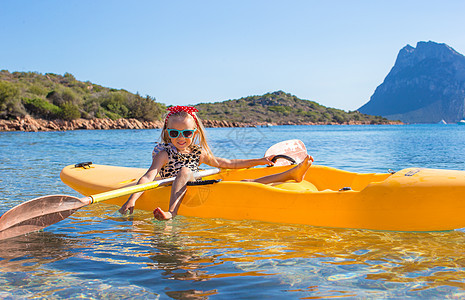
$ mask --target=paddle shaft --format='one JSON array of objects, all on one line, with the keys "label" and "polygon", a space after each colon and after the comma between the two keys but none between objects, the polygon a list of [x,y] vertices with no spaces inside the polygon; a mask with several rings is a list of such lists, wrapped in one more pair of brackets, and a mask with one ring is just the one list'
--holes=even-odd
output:
[{"label": "paddle shaft", "polygon": [[[161,185],[171,183],[176,179],[176,177],[168,178],[150,182],[113,190],[93,195],[89,196],[92,198],[91,204],[111,199],[139,192],[148,190],[153,189]],[[199,171],[194,173],[194,178],[199,178],[207,176],[216,174],[220,172],[220,169],[216,168],[215,169],[211,169]]]}]

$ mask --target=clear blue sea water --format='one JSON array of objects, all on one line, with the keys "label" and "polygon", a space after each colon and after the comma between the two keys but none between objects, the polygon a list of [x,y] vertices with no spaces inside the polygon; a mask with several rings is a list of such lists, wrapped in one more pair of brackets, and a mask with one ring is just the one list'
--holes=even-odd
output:
[{"label": "clear blue sea water", "polygon": [[[0,299],[32,298],[63,299],[75,298],[150,299],[253,299],[378,298],[400,299],[411,298],[465,298],[465,232],[461,230],[445,232],[414,233],[324,228],[300,225],[288,225],[251,221],[237,221],[180,217],[168,222],[155,221],[149,212],[138,211],[131,217],[120,216],[113,205],[99,204],[81,209],[70,217],[40,232],[0,242]],[[398,170],[409,167],[423,167],[465,170],[465,127],[454,125],[407,125],[403,126],[278,126],[263,128],[208,129],[210,145],[217,156],[237,158],[261,157],[270,145],[286,139],[301,139],[315,159],[315,163],[358,172],[385,172],[389,169]],[[19,132],[0,132],[0,214],[26,200],[49,194],[63,194],[81,196],[60,181],[59,172],[65,165],[86,161],[102,164],[145,168],[150,165],[152,145],[159,139],[159,130],[109,130],[29,133]]]}]

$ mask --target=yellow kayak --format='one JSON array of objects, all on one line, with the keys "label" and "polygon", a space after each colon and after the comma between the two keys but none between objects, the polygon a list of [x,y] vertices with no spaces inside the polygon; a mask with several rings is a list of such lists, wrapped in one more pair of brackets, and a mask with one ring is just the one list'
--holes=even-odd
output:
[{"label": "yellow kayak", "polygon": [[[316,226],[381,230],[410,231],[436,231],[451,230],[465,227],[465,171],[413,168],[404,169],[396,173],[355,173],[324,166],[312,165],[307,173],[305,180],[299,183],[291,182],[269,185],[250,182],[243,182],[239,180],[256,178],[284,171],[293,166],[281,166],[222,171],[218,174],[206,177],[202,179],[221,179],[221,182],[207,185],[190,186],[178,212],[180,215],[207,218],[219,218],[239,220],[255,220],[280,223],[305,224]],[[145,173],[145,169],[92,164],[84,167],[66,166],[61,173],[61,179],[66,184],[83,195],[87,196],[135,184],[140,177]],[[136,203],[136,209],[151,211],[158,207],[168,210],[170,186],[163,186],[146,192]],[[121,205],[127,200],[128,196],[105,201],[112,204]]]}]

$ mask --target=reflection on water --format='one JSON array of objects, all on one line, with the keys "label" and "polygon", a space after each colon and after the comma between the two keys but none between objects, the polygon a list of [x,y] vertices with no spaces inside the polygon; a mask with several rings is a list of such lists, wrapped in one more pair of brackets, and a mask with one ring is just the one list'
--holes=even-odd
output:
[{"label": "reflection on water", "polygon": [[[160,253],[151,258],[156,260],[155,266],[170,269],[165,275],[173,279],[210,280],[227,277],[250,276],[271,277],[275,284],[288,286],[288,291],[308,294],[313,296],[326,297],[341,295],[386,297],[412,295],[428,296],[458,292],[464,289],[464,258],[454,259],[463,255],[464,232],[416,233],[382,232],[320,228],[296,225],[292,226],[255,222],[241,222],[218,220],[194,220],[186,218],[174,224],[168,231],[158,232],[156,247]],[[222,263],[237,272],[217,273],[215,269],[222,269]],[[157,247],[161,241],[164,246],[168,238],[169,247]]]},{"label": "reflection on water", "polygon": [[70,250],[70,248],[74,248],[77,244],[71,239],[65,239],[62,235],[58,235],[48,232],[36,232],[26,236],[22,236],[12,239],[3,240],[0,244],[0,256],[2,260],[0,271],[5,272],[26,271],[35,270],[38,266],[65,259],[74,255]]},{"label": "reflection on water", "polygon": [[131,219],[115,214],[116,206],[102,204],[78,212],[53,228],[53,232],[41,232],[7,240],[0,244],[0,281],[4,295],[24,296],[18,292],[20,288],[36,295],[59,298],[78,292],[83,295],[98,293],[103,296],[112,294],[117,298],[129,292],[142,298],[163,295],[176,299],[205,299],[216,296],[247,298],[252,293],[259,295],[269,294],[278,297],[292,296],[299,297],[436,297],[450,295],[465,296],[465,259],[463,255],[465,233],[461,231],[427,233],[385,232],[323,228],[300,225],[284,225],[252,221],[248,222],[180,217],[168,222],[154,221],[150,213],[138,211]]},{"label": "reflection on water", "polygon": [[[103,211],[98,209],[91,214],[87,214],[85,210],[54,226],[61,226],[58,231],[71,233],[70,234],[46,232],[37,232],[22,236],[0,241],[0,298],[8,297],[31,298],[65,299],[72,295],[77,298],[101,298],[126,299],[130,294],[132,299],[139,299],[156,298],[158,295],[137,286],[132,285],[125,280],[121,282],[115,281],[100,280],[102,274],[92,274],[92,260],[86,258],[89,251],[98,253],[99,245],[91,239],[77,236],[73,233],[76,229],[74,225],[70,227],[69,224],[92,224],[86,217],[97,219],[96,213]],[[100,231],[99,234],[104,235],[106,231]]]},{"label": "reflection on water", "polygon": [[[463,295],[465,286],[463,248],[465,234],[459,231],[428,233],[384,232],[322,228],[299,225],[283,225],[251,221],[245,222],[214,219],[182,218],[167,222],[153,221],[150,214],[140,211],[131,220],[114,215],[115,207],[102,205],[98,209],[84,211],[67,226],[85,226],[84,230],[63,240],[62,236],[40,233],[28,243],[23,240],[15,241],[17,253],[6,260],[18,264],[22,259],[31,270],[37,269],[38,263],[27,258],[32,257],[49,266],[56,265],[59,260],[66,260],[71,272],[81,273],[90,268],[93,273],[105,272],[111,278],[124,280],[137,286],[176,298],[206,299],[214,295],[244,297],[263,288],[278,295],[295,295],[299,297],[403,297],[407,296],[436,297],[440,295]],[[50,244],[52,250],[39,254],[44,243]],[[102,217],[114,226],[99,225]]]}]

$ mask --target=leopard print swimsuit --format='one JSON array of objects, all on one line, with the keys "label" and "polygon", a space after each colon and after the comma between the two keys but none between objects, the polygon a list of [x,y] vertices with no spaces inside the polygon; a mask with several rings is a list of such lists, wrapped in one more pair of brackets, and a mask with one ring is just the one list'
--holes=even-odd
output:
[{"label": "leopard print swimsuit", "polygon": [[162,178],[175,177],[178,173],[182,167],[187,167],[194,172],[197,172],[199,169],[200,158],[201,152],[201,148],[197,145],[192,144],[190,147],[192,152],[188,153],[179,153],[175,146],[170,143],[157,143],[153,151],[152,156],[153,157],[158,153],[164,149],[168,154],[168,162],[160,169],[159,174]]}]

